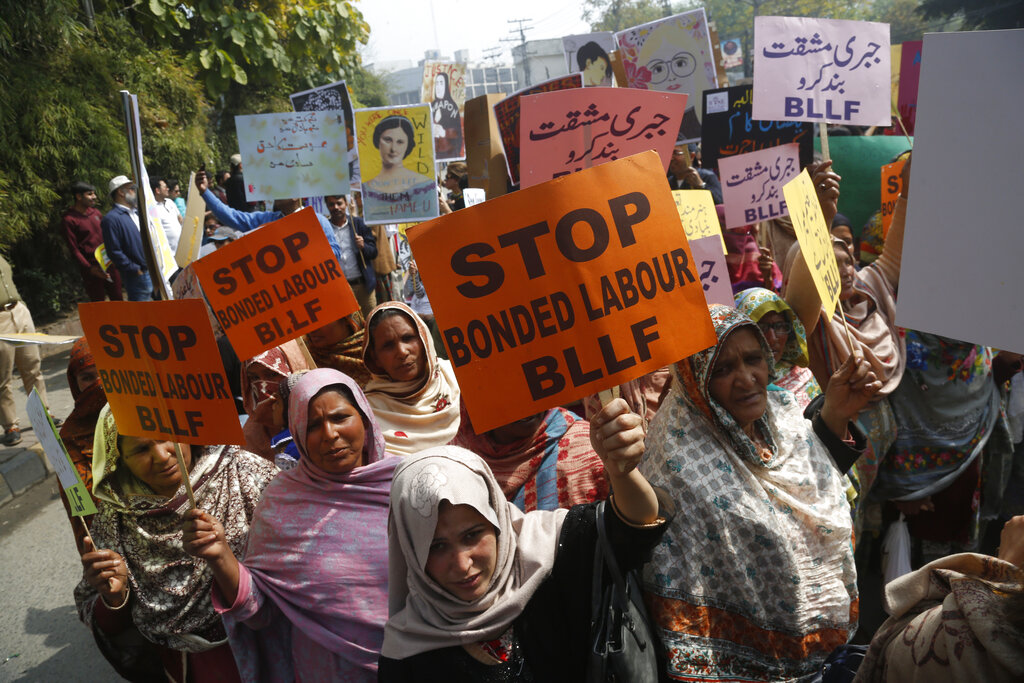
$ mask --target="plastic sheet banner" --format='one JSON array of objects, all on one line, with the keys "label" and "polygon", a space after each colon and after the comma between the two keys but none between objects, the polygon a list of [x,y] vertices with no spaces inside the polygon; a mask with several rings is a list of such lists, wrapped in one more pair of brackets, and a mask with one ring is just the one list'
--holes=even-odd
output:
[{"label": "plastic sheet banner", "polygon": [[650,151],[563,177],[450,214],[408,230],[410,244],[474,426],[482,432],[631,380],[711,346],[716,341],[699,275],[657,154]]}]

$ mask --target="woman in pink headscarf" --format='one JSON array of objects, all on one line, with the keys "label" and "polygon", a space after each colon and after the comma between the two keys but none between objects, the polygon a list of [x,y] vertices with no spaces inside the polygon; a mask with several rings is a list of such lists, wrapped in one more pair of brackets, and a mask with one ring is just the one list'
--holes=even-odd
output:
[{"label": "woman in pink headscarf", "polygon": [[296,468],[280,473],[268,487],[255,512],[245,556],[240,562],[224,543],[219,521],[202,511],[191,511],[185,518],[185,550],[207,560],[214,574],[213,604],[222,617],[243,680],[375,681],[378,657],[387,617],[388,505],[393,472],[399,458],[386,455],[383,435],[361,390],[350,377],[331,369],[317,369],[304,374],[289,395],[288,424],[302,455]]}]

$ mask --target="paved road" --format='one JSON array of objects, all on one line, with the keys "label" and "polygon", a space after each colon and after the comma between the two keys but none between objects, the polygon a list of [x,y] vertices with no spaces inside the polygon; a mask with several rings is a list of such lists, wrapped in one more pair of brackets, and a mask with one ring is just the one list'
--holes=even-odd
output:
[{"label": "paved road", "polygon": [[73,588],[81,578],[81,567],[64,510],[57,494],[56,477],[51,477],[0,509],[0,614],[0,681],[53,681],[96,682],[121,680],[99,653],[88,629],[78,620],[72,594]]},{"label": "paved road", "polygon": [[[90,633],[77,617],[72,592],[81,577],[81,567],[64,510],[57,494],[57,479],[52,475],[0,508],[0,681],[115,681],[120,679],[99,653]],[[51,412],[58,417],[66,417],[74,406],[65,376],[69,348],[61,353],[44,359],[42,365]],[[16,378],[15,394],[26,444],[35,440],[24,410],[24,395]]]}]

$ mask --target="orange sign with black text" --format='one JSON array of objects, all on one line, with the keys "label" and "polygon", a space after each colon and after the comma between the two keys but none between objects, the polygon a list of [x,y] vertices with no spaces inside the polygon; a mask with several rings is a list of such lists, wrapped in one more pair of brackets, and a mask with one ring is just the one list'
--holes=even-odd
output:
[{"label": "orange sign with black text", "polygon": [[100,302],[79,304],[80,320],[120,434],[150,439],[202,445],[243,444],[244,440],[233,397],[203,302],[197,298],[171,301],[141,302]]},{"label": "orange sign with black text", "polygon": [[476,432],[482,432],[631,380],[711,346],[716,340],[700,280],[658,154],[649,151],[559,178],[421,224],[408,230],[408,238]]},{"label": "orange sign with black text", "polygon": [[261,227],[195,262],[194,269],[214,313],[239,358],[243,361],[358,310],[359,306],[312,208],[307,208]]}]

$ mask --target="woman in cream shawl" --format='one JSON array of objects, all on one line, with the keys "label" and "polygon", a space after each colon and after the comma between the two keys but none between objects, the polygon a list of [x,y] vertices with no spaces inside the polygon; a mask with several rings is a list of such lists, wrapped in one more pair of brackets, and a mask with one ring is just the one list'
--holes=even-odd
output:
[{"label": "woman in cream shawl", "polygon": [[428,327],[411,308],[401,302],[387,302],[375,308],[369,315],[362,356],[372,376],[365,388],[366,397],[382,429],[389,452],[401,455],[409,455],[425,449],[450,443],[456,436],[460,423],[460,390],[450,362],[438,357]]}]

